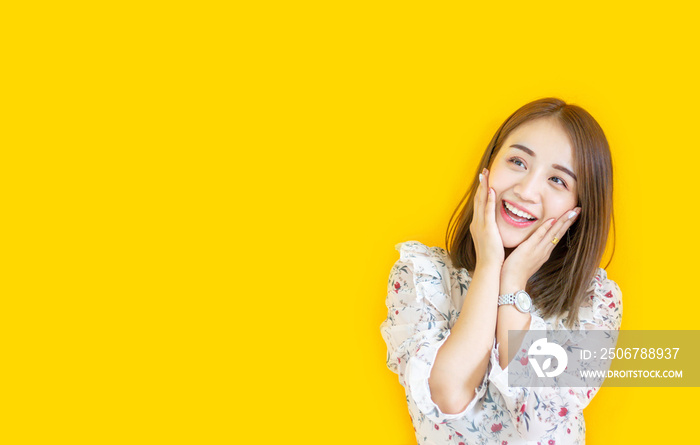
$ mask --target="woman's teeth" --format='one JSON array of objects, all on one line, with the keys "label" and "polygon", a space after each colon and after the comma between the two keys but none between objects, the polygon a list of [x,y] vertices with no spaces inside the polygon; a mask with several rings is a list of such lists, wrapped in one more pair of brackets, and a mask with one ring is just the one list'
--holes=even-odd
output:
[{"label": "woman's teeth", "polygon": [[537,219],[533,216],[514,207],[508,203],[504,201],[504,205],[508,211],[522,218],[524,218],[529,220],[533,220]]}]

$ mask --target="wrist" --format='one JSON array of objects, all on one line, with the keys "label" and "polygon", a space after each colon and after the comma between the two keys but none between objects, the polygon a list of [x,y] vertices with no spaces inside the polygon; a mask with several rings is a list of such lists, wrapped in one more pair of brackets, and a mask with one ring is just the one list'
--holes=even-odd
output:
[{"label": "wrist", "polygon": [[507,312],[508,310],[512,309],[525,314],[529,313],[532,309],[532,299],[526,291],[522,290],[499,295],[498,301],[499,313],[501,313],[501,309]]},{"label": "wrist", "polygon": [[502,295],[516,292],[519,290],[525,290],[527,284],[527,280],[525,279],[514,277],[502,277],[500,282],[499,295]]},{"label": "wrist", "polygon": [[494,262],[477,262],[475,269],[475,274],[495,276],[500,280],[501,274],[502,265],[497,262],[493,261]]}]

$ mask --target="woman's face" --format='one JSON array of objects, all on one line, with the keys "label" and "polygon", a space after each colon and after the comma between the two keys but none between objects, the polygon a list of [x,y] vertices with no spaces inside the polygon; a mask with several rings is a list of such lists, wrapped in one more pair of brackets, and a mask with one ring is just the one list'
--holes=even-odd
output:
[{"label": "woman's face", "polygon": [[[558,218],[577,205],[577,182],[573,168],[572,146],[567,135],[556,121],[545,118],[527,122],[511,132],[494,160],[490,169],[489,185],[496,191],[496,222],[505,248],[517,247],[550,218]],[[513,210],[519,211],[520,215],[514,214]]]}]

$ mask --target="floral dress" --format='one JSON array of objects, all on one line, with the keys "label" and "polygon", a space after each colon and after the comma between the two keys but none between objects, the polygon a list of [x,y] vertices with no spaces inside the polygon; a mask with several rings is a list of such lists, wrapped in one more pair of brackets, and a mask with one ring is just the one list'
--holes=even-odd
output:
[{"label": "floral dress", "polygon": [[[502,369],[499,364],[498,345],[495,338],[488,367],[474,398],[461,413],[444,414],[431,398],[428,380],[438,350],[448,337],[460,313],[471,279],[466,269],[456,269],[444,248],[428,247],[415,240],[395,245],[400,255],[389,274],[386,303],[389,315],[379,328],[388,349],[386,366],[397,374],[404,389],[418,444],[453,444],[457,445],[478,444],[524,444],[553,445],[585,443],[585,424],[582,412],[600,388],[583,387],[525,388],[509,387],[507,377],[508,367]],[[599,268],[589,288],[590,296],[581,307],[575,329],[582,330],[598,329],[619,330],[622,316],[621,291],[615,282],[608,279],[605,270]],[[531,330],[564,329],[566,319],[542,318],[536,307],[532,313]]]}]

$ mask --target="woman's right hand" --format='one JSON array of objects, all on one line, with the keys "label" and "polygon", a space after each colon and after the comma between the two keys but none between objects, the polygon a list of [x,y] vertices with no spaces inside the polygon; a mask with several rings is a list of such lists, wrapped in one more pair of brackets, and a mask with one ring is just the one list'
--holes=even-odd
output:
[{"label": "woman's right hand", "polygon": [[477,266],[492,265],[502,267],[505,257],[503,243],[496,222],[495,195],[495,191],[489,187],[489,177],[490,173],[486,168],[482,172],[482,177],[475,196],[472,222],[470,226],[470,231],[474,242],[477,259]]}]

